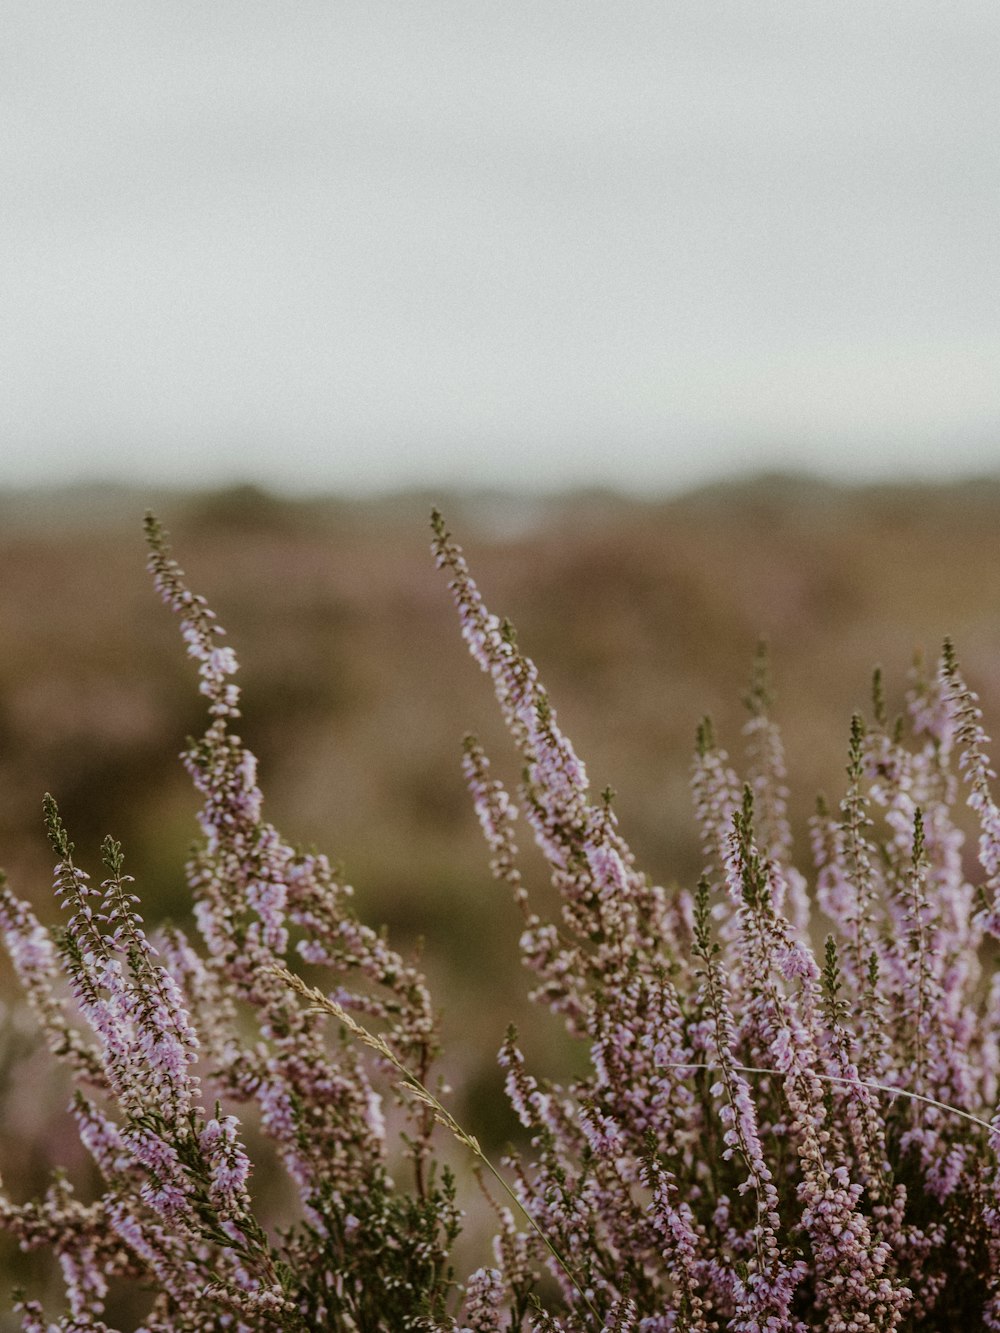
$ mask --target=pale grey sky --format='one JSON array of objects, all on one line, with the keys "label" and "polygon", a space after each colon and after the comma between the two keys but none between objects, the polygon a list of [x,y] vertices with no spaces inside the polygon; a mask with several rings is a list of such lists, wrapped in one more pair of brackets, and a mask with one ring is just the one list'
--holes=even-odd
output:
[{"label": "pale grey sky", "polygon": [[793,465],[854,476],[1000,470],[1000,7],[995,0],[753,0],[565,0],[401,0],[397,3],[140,0],[0,0],[0,485],[89,477],[177,483],[249,479],[294,490],[452,483],[676,487],[737,470]]}]

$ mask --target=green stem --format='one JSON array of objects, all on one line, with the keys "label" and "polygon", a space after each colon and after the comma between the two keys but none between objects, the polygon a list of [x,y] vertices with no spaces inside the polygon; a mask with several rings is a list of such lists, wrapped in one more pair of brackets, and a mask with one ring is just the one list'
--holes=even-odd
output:
[{"label": "green stem", "polygon": [[[990,1123],[972,1114],[928,1096],[895,1086],[862,1079],[850,1079],[839,1076],[827,1075],[816,1073],[816,1077],[821,1080],[851,1086],[861,1086],[895,1096],[903,1096],[915,1101],[919,1101],[963,1118],[989,1131],[994,1127]],[[724,1072],[721,1066],[692,1062],[668,1063],[658,1067],[676,1069],[696,1069],[714,1072]],[[743,1073],[756,1074],[784,1077],[784,1071],[769,1068],[735,1065],[731,1067]]]},{"label": "green stem", "polygon": [[272,969],[275,975],[309,1002],[313,1010],[334,1016],[356,1037],[392,1065],[405,1081],[409,1091],[434,1113],[435,1119],[478,1158],[519,1210],[578,1293],[589,1313],[599,1321],[600,1316],[588,1297],[578,1277],[512,1188],[484,1152],[476,1137],[464,1129],[421,1080],[398,1057],[383,1037],[373,1034],[340,1005],[318,989],[310,987],[300,978],[283,967],[277,966]]}]

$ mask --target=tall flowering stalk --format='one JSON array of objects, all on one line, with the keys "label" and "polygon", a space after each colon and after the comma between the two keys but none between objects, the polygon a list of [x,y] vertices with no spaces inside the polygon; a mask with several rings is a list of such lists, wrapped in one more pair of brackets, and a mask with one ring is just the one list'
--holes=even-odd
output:
[{"label": "tall flowering stalk", "polygon": [[[68,1062],[81,1083],[73,1105],[81,1136],[104,1181],[104,1194],[87,1212],[73,1204],[66,1185],[36,1205],[2,1204],[2,1219],[26,1247],[54,1237],[66,1277],[69,1309],[57,1327],[99,1327],[108,1283],[122,1276],[148,1283],[157,1293],[144,1328],[417,1328],[444,1312],[452,1287],[448,1256],[458,1226],[449,1177],[432,1159],[433,1116],[406,1101],[409,1181],[395,1186],[380,1085],[396,1092],[380,1062],[325,1034],[322,1019],[298,1005],[274,969],[298,958],[330,973],[339,1004],[385,1022],[385,1040],[430,1079],[437,1042],[430,1000],[421,974],[352,912],[350,887],[337,881],[325,857],[298,853],[263,817],[254,758],[231,728],[239,715],[235,657],[206,601],[189,589],[155,519],[147,520],[151,573],[164,601],[180,617],[182,637],[197,665],[211,723],[183,757],[202,799],[201,841],[187,870],[203,947],[172,930],[154,945],[146,936],[117,842],[104,843],[105,880],[97,890],[78,864],[54,802],[46,797],[46,823],[56,857],[56,891],[69,913],[68,925],[55,939],[7,888],[0,897],[0,916],[12,960],[54,1052]],[[277,1243],[255,1217],[240,1107],[249,1105],[298,1190],[302,1219]],[[24,1304],[25,1327],[34,1327],[42,1317],[30,1301]],[[83,1028],[70,1015],[61,979],[66,978]]]},{"label": "tall flowering stalk", "polygon": [[[51,1247],[63,1273],[67,1308],[55,1314],[25,1293],[14,1300],[25,1330],[108,1330],[109,1294],[120,1281],[148,1289],[141,1330],[294,1330],[555,1333],[786,1333],[1000,1326],[1000,972],[988,936],[1000,936],[1000,821],[980,709],[948,643],[936,673],[914,668],[904,718],[890,722],[879,673],[870,720],[852,719],[844,798],[819,805],[811,826],[812,868],[795,865],[783,747],[763,651],[752,668],[743,772],[705,720],[698,730],[692,784],[706,867],[696,891],[663,888],[641,871],[621,829],[610,789],[597,794],[512,626],[489,611],[462,553],[435,512],[432,551],[447,575],[470,654],[488,676],[523,769],[517,791],[507,791],[475,736],[466,737],[462,765],[495,874],[522,915],[521,956],[534,977],[533,999],[562,1018],[584,1073],[562,1085],[531,1069],[512,1030],[498,1052],[508,1100],[526,1132],[526,1146],[495,1164],[449,1109],[438,1077],[434,1008],[422,973],[354,914],[351,891],[322,855],[295,850],[265,818],[254,758],[234,730],[240,712],[235,657],[206,601],[191,591],[155,519],[147,519],[151,574],[197,666],[210,723],[183,758],[202,800],[200,841],[186,871],[200,939],[170,928],[148,937],[119,843],[106,838],[98,886],[83,871],[52,797],[44,803],[65,927],[51,932],[7,886],[0,887],[0,921],[12,963],[49,1048],[73,1073],[75,1123],[103,1184],[95,1197],[81,1197],[58,1175],[40,1200],[0,1199],[0,1222],[26,1249]],[[450,1266],[460,1220],[441,1142],[464,1149],[496,1216],[494,1243],[462,1282]],[[258,1215],[247,1121],[257,1126],[298,1197],[298,1217],[278,1234]],[[551,917],[539,913],[514,833],[521,819],[540,850],[559,905]],[[981,876],[970,878],[963,857],[962,778],[977,831]]]}]

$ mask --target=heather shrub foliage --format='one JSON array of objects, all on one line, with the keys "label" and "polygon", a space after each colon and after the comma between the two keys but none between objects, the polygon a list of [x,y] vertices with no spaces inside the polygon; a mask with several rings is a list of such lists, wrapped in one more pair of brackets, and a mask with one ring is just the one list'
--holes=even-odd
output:
[{"label": "heather shrub foliage", "polygon": [[[488,675],[524,768],[516,796],[495,779],[478,741],[467,738],[463,767],[497,876],[523,913],[522,956],[535,978],[534,999],[558,1014],[589,1055],[589,1074],[562,1088],[528,1068],[512,1031],[499,1052],[508,1094],[531,1148],[490,1164],[469,1127],[454,1120],[438,1076],[435,1013],[422,973],[354,914],[350,891],[321,854],[293,849],[264,818],[254,759],[237,735],[236,661],[205,601],[189,590],[155,520],[147,520],[151,572],[198,667],[210,725],[183,757],[202,799],[200,841],[187,869],[200,942],[172,929],[147,937],[119,843],[106,839],[99,885],[80,866],[53,799],[44,802],[65,926],[52,932],[5,886],[0,911],[8,953],[50,1048],[75,1074],[74,1118],[104,1183],[96,1198],[83,1198],[58,1174],[41,1200],[0,1199],[0,1219],[25,1249],[47,1246],[59,1257],[69,1309],[57,1316],[23,1292],[14,1297],[26,1330],[102,1330],[110,1286],[125,1279],[150,1291],[143,1329],[526,1330],[732,1330],[1000,1328],[1000,979],[992,937],[1000,936],[1000,822],[978,706],[947,644],[937,671],[913,671],[906,716],[890,723],[877,677],[872,721],[852,720],[844,799],[816,810],[808,875],[792,863],[781,743],[761,657],[749,691],[745,773],[739,777],[706,721],[699,727],[692,782],[706,865],[698,888],[663,889],[640,872],[619,830],[610,790],[593,799],[586,775],[511,627],[487,611],[462,555],[435,514],[434,554],[449,578],[468,649]],[[491,1260],[468,1276],[451,1268],[461,1217],[441,1148],[458,1140],[493,1202],[496,1233]],[[301,1203],[295,1224],[277,1231],[255,1213],[245,1127],[253,1122],[273,1145]],[[542,919],[522,878],[513,830],[520,815],[543,853],[562,906],[557,920]],[[963,795],[978,824],[978,870],[972,875],[956,814]]]}]

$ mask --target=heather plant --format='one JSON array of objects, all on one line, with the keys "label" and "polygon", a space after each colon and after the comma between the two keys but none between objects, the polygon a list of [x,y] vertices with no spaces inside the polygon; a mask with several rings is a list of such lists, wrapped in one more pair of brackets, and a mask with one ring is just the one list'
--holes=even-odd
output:
[{"label": "heather plant", "polygon": [[[816,805],[808,872],[794,864],[784,761],[763,651],[752,672],[740,775],[706,720],[698,727],[692,784],[706,867],[697,887],[663,888],[641,872],[620,830],[610,789],[597,796],[514,629],[488,610],[458,548],[435,513],[433,553],[449,580],[465,641],[492,686],[523,767],[520,786],[508,792],[475,737],[466,738],[462,764],[496,879],[507,886],[524,920],[520,946],[537,1003],[557,1014],[586,1053],[586,1074],[560,1086],[529,1067],[512,1030],[499,1051],[507,1098],[524,1127],[527,1146],[494,1163],[452,1111],[440,1073],[436,1017],[422,972],[355,914],[350,890],[323,855],[293,848],[264,817],[254,758],[233,730],[239,711],[235,658],[207,604],[190,590],[155,519],[147,519],[151,574],[198,668],[210,724],[183,759],[202,800],[201,836],[187,869],[199,941],[171,928],[147,936],[120,844],[106,838],[99,886],[83,871],[53,798],[43,808],[66,924],[51,931],[4,885],[0,916],[11,961],[51,1050],[75,1075],[73,1116],[103,1184],[88,1198],[58,1174],[41,1200],[0,1199],[0,1221],[25,1249],[48,1247],[59,1257],[68,1309],[56,1316],[24,1292],[14,1296],[25,1330],[104,1330],[110,1288],[124,1280],[149,1290],[143,1330],[284,1329],[494,1331],[841,1330],[1000,1327],[1000,913],[1000,822],[980,710],[948,642],[936,669],[913,668],[904,717],[890,720],[877,673],[870,721],[852,720],[843,800]],[[445,1161],[457,1146],[467,1155],[496,1217],[492,1253],[469,1275],[453,1271],[462,1215]],[[295,1221],[282,1229],[258,1212],[248,1146],[251,1126],[270,1143],[299,1200]],[[542,853],[560,907],[552,920],[539,911],[513,836],[520,817]],[[966,856],[961,805],[970,806],[978,836],[978,870]]]}]

